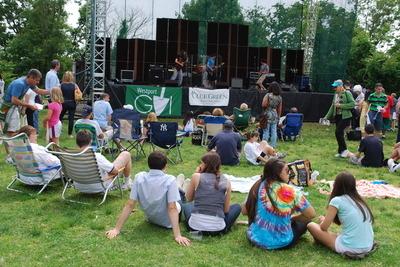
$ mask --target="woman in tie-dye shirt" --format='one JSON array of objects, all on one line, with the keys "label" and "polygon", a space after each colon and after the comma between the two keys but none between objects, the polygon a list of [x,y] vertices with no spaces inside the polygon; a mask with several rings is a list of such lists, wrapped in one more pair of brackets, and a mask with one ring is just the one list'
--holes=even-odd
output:
[{"label": "woman in tie-dye shirt", "polygon": [[249,226],[247,232],[247,236],[251,243],[265,249],[277,249],[290,247],[307,231],[307,224],[315,215],[314,209],[300,191],[296,190],[293,186],[287,184],[289,180],[289,169],[285,161],[277,159],[270,159],[265,165],[262,177],[253,186],[250,191],[246,202],[242,209],[242,213],[248,216]]}]

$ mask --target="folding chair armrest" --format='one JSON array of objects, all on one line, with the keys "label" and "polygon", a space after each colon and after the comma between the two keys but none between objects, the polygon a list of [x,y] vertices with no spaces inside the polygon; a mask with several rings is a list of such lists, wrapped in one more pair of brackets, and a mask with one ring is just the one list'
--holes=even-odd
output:
[{"label": "folding chair armrest", "polygon": [[115,178],[117,176],[122,172],[124,171],[125,167],[121,167],[123,168],[116,170],[118,171],[117,174],[113,175],[112,174],[108,174],[107,179],[105,180],[110,180]]},{"label": "folding chair armrest", "polygon": [[52,146],[57,144],[53,142],[52,142],[51,142],[45,146],[46,151],[48,151],[48,149]]}]

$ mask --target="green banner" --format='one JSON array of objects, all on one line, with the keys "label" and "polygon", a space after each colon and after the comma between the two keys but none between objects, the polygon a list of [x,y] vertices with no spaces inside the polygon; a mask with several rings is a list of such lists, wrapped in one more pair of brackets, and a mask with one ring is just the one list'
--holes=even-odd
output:
[{"label": "green banner", "polygon": [[147,114],[150,112],[155,112],[159,116],[181,116],[182,108],[182,87],[157,87],[153,86],[131,85],[127,85],[125,103],[133,106],[136,111],[143,114]]}]

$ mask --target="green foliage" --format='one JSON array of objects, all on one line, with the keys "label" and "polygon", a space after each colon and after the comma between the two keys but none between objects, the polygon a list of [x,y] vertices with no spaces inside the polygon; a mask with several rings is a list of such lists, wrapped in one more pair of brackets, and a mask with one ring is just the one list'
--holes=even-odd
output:
[{"label": "green foliage", "polygon": [[315,39],[312,70],[312,76],[313,88],[317,91],[330,91],[330,85],[333,80],[346,78],[345,77],[347,65],[356,17],[354,10],[347,10],[328,1],[321,1],[319,5],[319,10],[318,21]]},{"label": "green foliage", "polygon": [[[0,203],[0,265],[9,266],[283,266],[397,266],[400,252],[397,248],[400,241],[399,229],[400,225],[398,218],[400,214],[398,199],[367,199],[375,218],[374,231],[379,247],[375,253],[360,261],[349,260],[320,245],[314,243],[310,234],[306,233],[295,247],[287,250],[267,251],[250,245],[246,237],[246,226],[234,225],[231,232],[221,237],[204,237],[199,241],[193,240],[191,247],[186,248],[175,245],[171,231],[146,223],[143,212],[139,210],[131,215],[122,230],[121,235],[114,240],[107,240],[104,232],[114,226],[118,215],[129,196],[129,192],[124,192],[123,198],[118,197],[118,192],[111,192],[105,204],[97,207],[101,195],[87,196],[71,193],[70,197],[87,201],[94,205],[85,205],[69,203],[61,201],[62,181],[54,182],[37,198],[5,190],[15,170],[2,159],[0,165]],[[359,179],[383,179],[396,186],[400,185],[398,173],[390,173],[384,168],[363,168],[349,164],[346,160],[333,157],[337,147],[334,135],[334,127],[325,127],[317,124],[305,123],[303,130],[304,141],[279,143],[279,150],[288,153],[287,161],[307,158],[311,161],[313,169],[320,171],[320,179],[333,180],[338,173],[344,170],[349,171]],[[204,147],[190,145],[190,138],[184,138],[182,149],[184,162],[176,165],[168,164],[167,173],[174,175],[184,173],[186,177],[190,177],[199,163],[199,159],[205,151]],[[222,172],[244,177],[260,174],[263,167],[250,165],[242,158],[239,166],[222,166]],[[317,188],[313,186],[304,189],[309,194],[307,198],[315,208],[318,215],[325,214],[328,197],[319,193]],[[133,172],[132,177],[139,172],[148,170],[146,158],[132,162]],[[388,133],[384,142],[385,156],[390,155],[391,145],[395,140],[395,133]],[[60,142],[62,146],[75,147],[73,139],[68,138],[65,123]],[[246,199],[246,194],[233,193],[232,203],[241,203]],[[354,152],[357,148],[358,142],[348,142],[349,149]],[[191,237],[182,222],[181,229],[183,235]],[[44,132],[42,128],[39,143],[44,144]],[[340,228],[332,225],[331,231],[339,232]],[[5,152],[1,148],[0,157],[4,160]],[[145,144],[146,153],[150,152],[150,146]],[[241,215],[240,220],[247,219]]]},{"label": "green foliage", "polygon": [[87,2],[83,2],[85,3],[80,3],[79,14],[78,22],[76,27],[71,27],[70,26],[68,35],[69,35],[72,41],[72,44],[68,52],[67,52],[72,59],[80,59],[84,58],[86,37],[87,32],[86,17],[87,10],[88,6]]},{"label": "green foliage", "polygon": [[268,33],[267,27],[268,21],[268,16],[266,16],[268,11],[263,7],[259,6],[254,6],[253,8],[246,10],[246,21],[249,25],[249,46],[260,47],[266,46]]},{"label": "green foliage", "polygon": [[19,34],[14,37],[7,47],[7,56],[8,60],[15,63],[15,73],[20,74],[24,74],[29,68],[36,68],[45,73],[49,68],[50,61],[55,58],[59,58],[62,62],[62,67],[66,68],[70,68],[71,60],[66,61],[66,52],[71,46],[71,42],[67,35],[68,26],[66,25],[67,13],[64,9],[66,0],[37,0],[32,2],[32,8],[25,11],[26,17],[25,25],[21,30]]},{"label": "green foliage", "polygon": [[26,18],[26,10],[31,7],[31,0],[2,0],[0,3],[0,48],[6,46],[7,42],[11,40],[15,35],[20,33],[21,29],[25,26]]}]

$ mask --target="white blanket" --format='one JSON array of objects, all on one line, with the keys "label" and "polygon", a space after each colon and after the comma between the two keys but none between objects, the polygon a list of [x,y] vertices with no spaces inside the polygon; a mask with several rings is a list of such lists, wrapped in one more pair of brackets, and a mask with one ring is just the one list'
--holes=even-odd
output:
[{"label": "white blanket", "polygon": [[251,177],[236,177],[232,175],[224,174],[224,175],[231,183],[232,191],[243,193],[247,193],[249,192],[251,188],[258,179],[260,179],[260,175],[256,175]]}]

